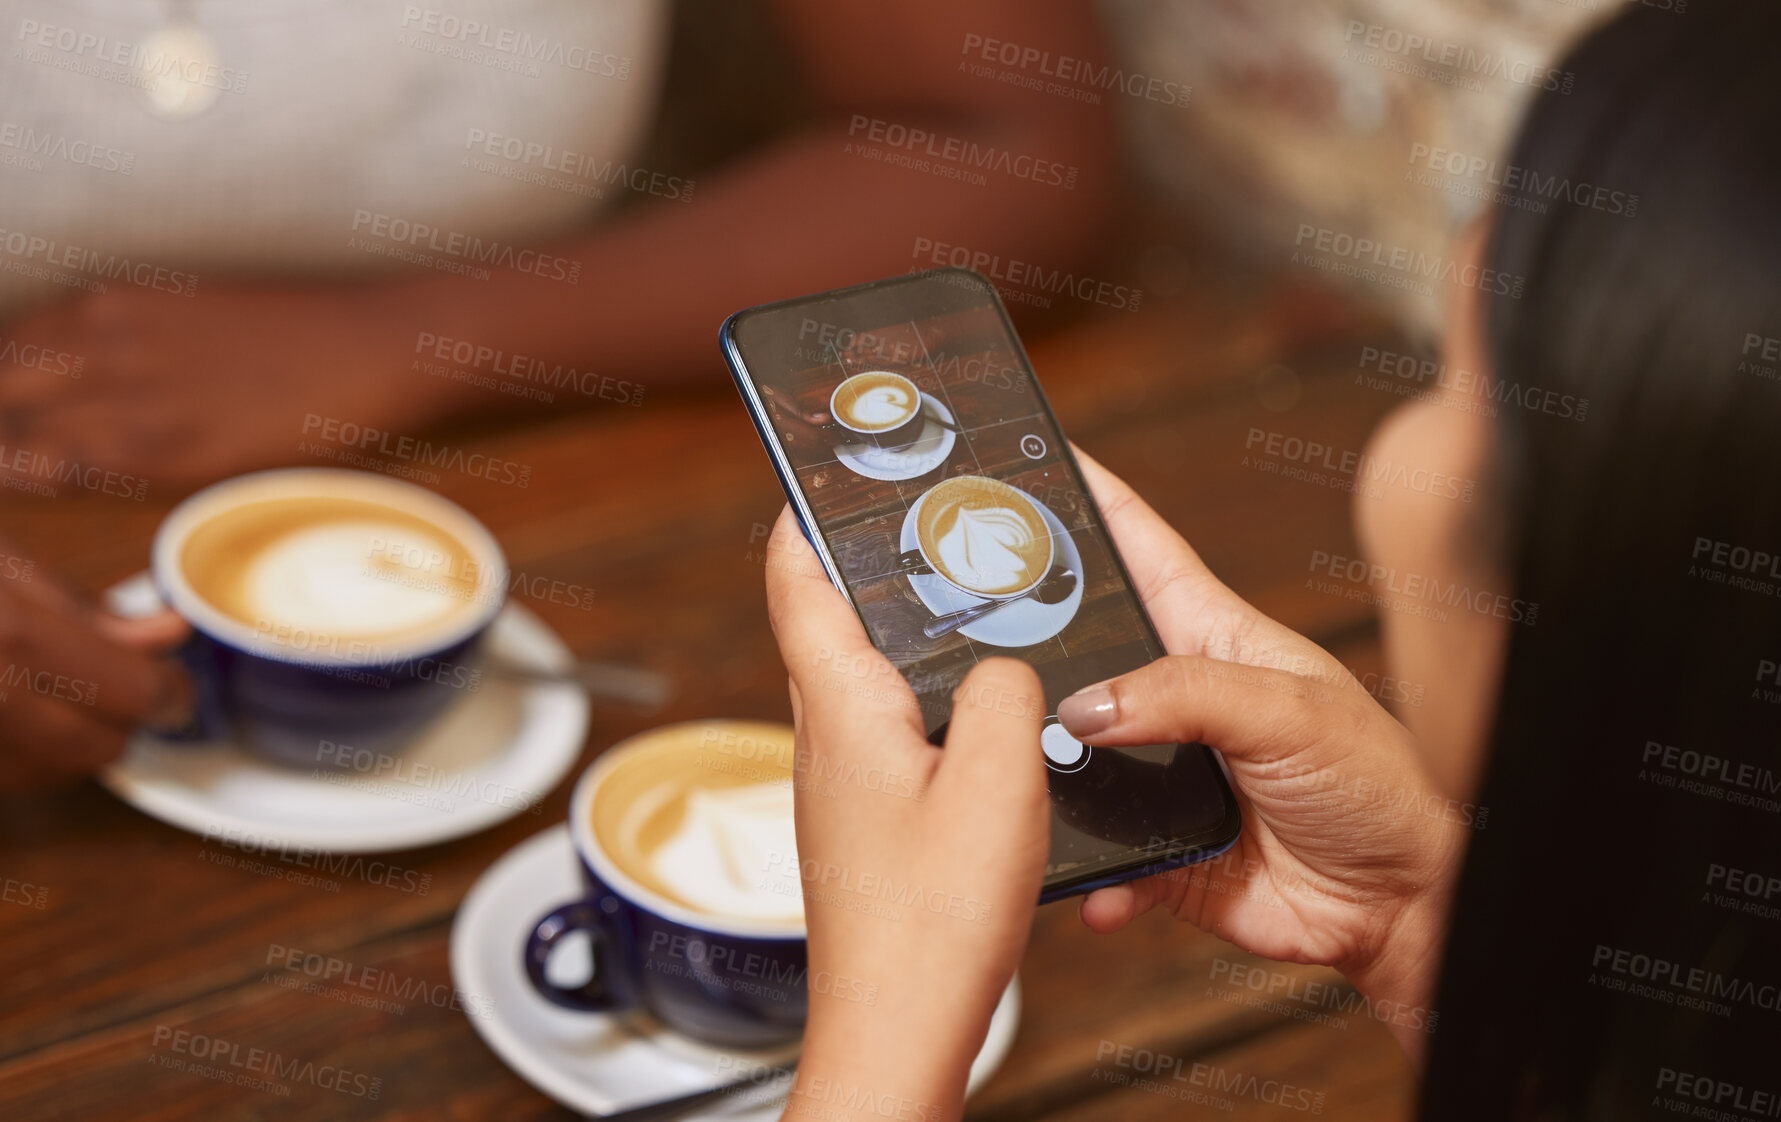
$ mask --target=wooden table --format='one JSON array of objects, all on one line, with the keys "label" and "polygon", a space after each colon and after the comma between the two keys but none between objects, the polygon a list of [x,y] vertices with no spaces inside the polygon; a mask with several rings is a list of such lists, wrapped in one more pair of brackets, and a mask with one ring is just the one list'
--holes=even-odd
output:
[{"label": "wooden table", "polygon": [[[398,1016],[285,989],[266,979],[269,947],[288,945],[448,986],[447,939],[454,910],[474,879],[503,852],[565,814],[568,784],[553,793],[540,814],[392,859],[432,878],[425,894],[347,878],[332,892],[218,863],[223,847],[157,822],[89,782],[62,793],[0,802],[0,878],[42,887],[42,907],[0,900],[0,1119],[572,1118],[484,1047],[463,1013],[413,1002]],[[1310,552],[1354,553],[1347,491],[1270,473],[1244,457],[1252,429],[1289,434],[1356,451],[1396,398],[1356,382],[1362,346],[1391,346],[1389,332],[1289,278],[1242,285],[1225,281],[1216,293],[1191,290],[1135,313],[1110,313],[1039,340],[1031,351],[1065,428],[1080,445],[1138,488],[1239,592],[1362,671],[1378,668],[1371,609],[1306,586]],[[745,414],[726,386],[704,394],[649,393],[637,408],[616,405],[444,438],[533,467],[525,489],[447,473],[438,488],[485,520],[524,573],[593,588],[592,610],[529,601],[581,656],[645,663],[673,675],[678,693],[667,711],[647,719],[597,703],[583,759],[652,723],[712,715],[788,719],[784,677],[763,611],[761,547],[783,501]],[[1012,1055],[969,1107],[974,1120],[1304,1116],[1375,1121],[1408,1117],[1414,1091],[1409,1067],[1384,1029],[1361,1012],[1295,998],[1306,982],[1336,983],[1331,971],[1258,965],[1220,940],[1154,914],[1111,939],[1092,936],[1069,901],[1041,909],[1022,971],[1027,1004]],[[177,494],[135,503],[107,497],[27,499],[7,495],[0,511],[6,530],[30,554],[91,591],[141,568],[151,530]],[[284,1094],[229,1085],[156,1065],[156,1027],[183,1028],[380,1078],[377,1101],[297,1082]],[[1225,1092],[1166,1076],[1145,1087],[1138,1066],[1160,1063],[1223,1085]],[[1192,1106],[1183,1087],[1226,1101]]]}]

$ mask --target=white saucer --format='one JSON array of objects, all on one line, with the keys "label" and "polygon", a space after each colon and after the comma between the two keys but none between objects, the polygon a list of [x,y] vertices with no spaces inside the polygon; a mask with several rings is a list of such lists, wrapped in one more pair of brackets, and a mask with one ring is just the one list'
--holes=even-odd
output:
[{"label": "white saucer", "polygon": [[[1050,529],[1056,546],[1053,564],[1066,563],[1080,578],[1068,598],[1055,605],[1042,604],[1029,597],[1010,604],[958,629],[957,633],[977,642],[1010,649],[1031,646],[1055,637],[1069,625],[1081,605],[1086,576],[1080,550],[1059,518],[1042,503],[1034,502]],[[988,603],[987,599],[968,595],[933,573],[922,573],[908,578],[918,598],[936,617]],[[902,525],[899,548],[905,552],[919,548],[914,506]]]},{"label": "white saucer", "polygon": [[[477,689],[466,693],[394,761],[395,772],[320,772],[284,768],[258,760],[231,743],[172,742],[139,730],[124,755],[100,776],[101,782],[126,802],[163,821],[201,835],[250,836],[258,843],[348,853],[378,852],[424,846],[475,833],[528,810],[550,793],[577,761],[587,732],[589,701],[574,684],[518,680],[485,672]],[[533,613],[510,601],[492,624],[486,640],[489,654],[503,663],[568,671],[574,655]],[[109,589],[106,600],[119,614],[143,614],[160,604],[146,572]]]},{"label": "white saucer", "polygon": [[[753,1062],[780,1063],[790,1057],[721,1051],[636,1018],[564,1011],[537,995],[524,972],[521,954],[537,919],[558,904],[574,899],[584,890],[568,828],[560,824],[530,837],[485,871],[461,903],[451,934],[451,974],[473,1026],[495,1053],[528,1082],[570,1108],[589,1114],[603,1114],[711,1087],[724,1081],[723,1070],[744,1076]],[[974,1092],[1007,1057],[1019,1022],[1019,978],[1011,982],[993,1016],[985,1042],[971,1069],[966,1093]],[[685,1116],[690,1119],[723,1119],[727,1122],[771,1122],[780,1116],[781,1105],[761,1101],[762,1091]],[[741,1060],[740,1064],[719,1064],[724,1056]]]},{"label": "white saucer", "polygon": [[[951,453],[958,437],[953,430],[930,420],[917,440],[904,448],[890,451],[862,443],[837,445],[833,451],[840,462],[858,474],[871,479],[894,482],[918,478],[940,467]],[[922,393],[923,414],[949,422],[956,420],[950,410],[933,396]]]}]

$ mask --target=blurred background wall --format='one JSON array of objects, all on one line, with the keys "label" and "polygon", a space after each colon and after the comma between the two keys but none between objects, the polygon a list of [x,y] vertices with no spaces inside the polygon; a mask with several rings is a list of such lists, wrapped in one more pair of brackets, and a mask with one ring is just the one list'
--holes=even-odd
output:
[{"label": "blurred background wall", "polygon": [[[1591,20],[1604,16],[1619,0],[1579,5],[1557,0],[1105,0],[1103,7],[1121,59],[1133,70],[1193,87],[1185,107],[1134,97],[1119,98],[1130,116],[1132,158],[1146,188],[1171,200],[1229,252],[1275,266],[1290,260],[1300,225],[1307,223],[1433,255],[1442,253],[1452,232],[1482,204],[1471,192],[1489,189],[1489,174],[1445,178],[1443,187],[1418,181],[1435,149],[1498,162],[1527,99],[1542,85],[1565,83],[1550,63]],[[1441,312],[1433,299],[1372,284],[1350,284],[1359,299],[1380,303],[1413,332],[1431,332]]]},{"label": "blurred background wall", "polygon": [[[1484,205],[1494,171],[1454,176],[1430,171],[1430,164],[1462,159],[1498,165],[1528,97],[1547,85],[1562,89],[1568,78],[1552,66],[1569,42],[1626,0],[1099,0],[1120,72],[1105,80],[1134,83],[1122,92],[1103,93],[1125,116],[1127,152],[1142,211],[1174,230],[1172,236],[1150,225],[1140,241],[1174,240],[1191,259],[1197,247],[1214,250],[1223,269],[1247,262],[1266,272],[1289,265],[1303,223],[1433,256],[1444,254],[1451,235]],[[762,6],[712,0],[679,0],[660,124],[653,134],[650,166],[707,168],[808,114],[796,78]],[[1413,335],[1430,342],[1442,315],[1435,297],[1333,278]],[[1039,75],[1055,61],[1008,70],[1009,78]],[[1154,259],[1142,270],[1149,288],[1159,288]],[[1166,101],[1164,89],[1186,89],[1185,97]],[[1154,80],[1153,96],[1136,93]]]}]

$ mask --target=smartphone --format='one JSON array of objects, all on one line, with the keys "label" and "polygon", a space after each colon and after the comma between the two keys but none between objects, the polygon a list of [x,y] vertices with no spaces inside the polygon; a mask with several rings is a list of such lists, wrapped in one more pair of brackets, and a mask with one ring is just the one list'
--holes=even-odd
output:
[{"label": "smartphone", "polygon": [[979,658],[1012,655],[1035,666],[1048,706],[1041,733],[1052,807],[1051,849],[1040,899],[1056,899],[1217,856],[1236,842],[1240,817],[1221,759],[1201,743],[1111,748],[1079,743],[1056,720],[1057,701],[1084,687],[1148,664],[1165,654],[994,287],[973,270],[943,268],[748,309],[726,320],[720,338],[729,367],[803,531],[870,638],[913,689],[931,741],[942,744],[955,688]]}]

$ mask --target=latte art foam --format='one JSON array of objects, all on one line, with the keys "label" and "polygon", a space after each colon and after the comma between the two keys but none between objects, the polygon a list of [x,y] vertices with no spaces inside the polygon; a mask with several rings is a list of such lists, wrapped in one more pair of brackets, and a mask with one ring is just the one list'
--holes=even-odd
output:
[{"label": "latte art foam", "polygon": [[851,420],[861,427],[870,428],[887,427],[901,422],[909,416],[914,404],[911,395],[900,386],[881,385],[867,390],[854,399],[849,410]]},{"label": "latte art foam", "polygon": [[651,879],[668,894],[699,910],[717,915],[772,921],[795,922],[803,917],[796,861],[787,857],[796,853],[792,787],[788,784],[661,792],[667,797],[683,797],[679,824],[644,857]]},{"label": "latte art foam", "polygon": [[793,729],[765,722],[718,720],[674,725],[642,734],[614,750],[613,766],[586,807],[579,807],[601,851],[623,875],[643,888],[693,912],[729,921],[756,924],[789,932],[801,929],[804,916],[794,822]]},{"label": "latte art foam", "polygon": [[937,543],[938,558],[946,570],[961,584],[988,592],[1011,592],[1021,588],[1032,581],[1028,559],[1034,548],[1034,538],[1028,521],[1020,512],[1002,507],[984,509],[958,509],[950,529],[941,534]]},{"label": "latte art foam", "polygon": [[242,568],[240,590],[240,606],[257,620],[275,627],[302,628],[346,638],[369,638],[421,628],[461,611],[464,603],[454,588],[439,581],[403,580],[401,571],[378,565],[371,556],[374,543],[399,543],[433,556],[449,556],[453,546],[447,538],[398,524],[369,521],[343,521],[300,526],[269,542]]},{"label": "latte art foam", "polygon": [[841,383],[834,392],[832,402],[836,418],[857,431],[877,433],[894,428],[910,420],[921,408],[920,393],[912,382],[900,375],[886,371],[874,371],[852,376]]},{"label": "latte art foam", "polygon": [[220,512],[192,530],[181,549],[180,565],[193,590],[210,605],[273,644],[307,643],[306,649],[332,649],[339,643],[361,643],[377,649],[428,636],[482,613],[501,591],[500,572],[480,563],[456,536],[433,522],[397,508],[354,499],[305,497],[248,502]]},{"label": "latte art foam", "polygon": [[916,529],[922,553],[939,574],[965,590],[989,597],[1014,595],[1036,583],[1051,565],[1053,550],[1050,529],[1036,504],[1023,493],[1000,481],[982,476],[958,476],[933,486],[920,500]]}]

